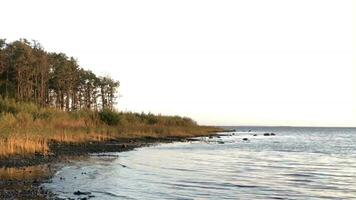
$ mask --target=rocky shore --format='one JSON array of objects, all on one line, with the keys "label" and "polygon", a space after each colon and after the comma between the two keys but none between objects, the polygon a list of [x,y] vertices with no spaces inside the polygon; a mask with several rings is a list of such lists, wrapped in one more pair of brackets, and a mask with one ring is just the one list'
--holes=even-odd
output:
[{"label": "rocky shore", "polygon": [[115,152],[129,151],[140,147],[162,143],[167,143],[179,141],[190,141],[195,139],[190,138],[174,137],[164,137],[162,138],[148,137],[142,138],[125,139],[115,140],[111,140],[103,142],[92,142],[79,144],[63,143],[58,143],[52,142],[50,145],[50,153],[46,155],[37,154],[25,156],[18,155],[0,159],[0,199],[58,199],[52,194],[41,187],[41,183],[47,182],[56,170],[54,164],[65,162],[70,157],[75,157],[86,156],[92,153]]}]

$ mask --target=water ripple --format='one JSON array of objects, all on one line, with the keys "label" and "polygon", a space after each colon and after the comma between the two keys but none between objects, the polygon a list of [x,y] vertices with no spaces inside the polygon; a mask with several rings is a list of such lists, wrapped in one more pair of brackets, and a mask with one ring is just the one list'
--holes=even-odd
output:
[{"label": "water ripple", "polygon": [[[73,191],[79,190],[92,192],[96,199],[216,199],[332,199],[356,199],[356,137],[356,129],[289,128],[257,127],[236,127],[239,131],[232,135],[225,135],[220,138],[202,138],[202,142],[164,144],[152,147],[144,147],[136,151],[124,152],[107,156],[94,156],[88,160],[75,162],[63,168],[57,173],[50,183],[43,185],[62,197],[74,198]],[[264,137],[263,132],[275,132],[276,136]],[[249,137],[250,143],[241,141],[245,137]],[[255,137],[250,134],[256,134],[260,135]],[[247,133],[251,129],[254,133]],[[81,175],[82,170],[87,173]],[[224,145],[217,142],[223,141]]]}]

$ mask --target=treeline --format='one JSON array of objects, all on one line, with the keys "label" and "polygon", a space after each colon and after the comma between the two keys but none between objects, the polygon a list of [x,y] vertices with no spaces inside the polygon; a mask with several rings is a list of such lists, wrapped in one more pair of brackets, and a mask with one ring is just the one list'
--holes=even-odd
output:
[{"label": "treeline", "polygon": [[21,102],[32,102],[42,107],[54,107],[62,110],[71,111],[83,109],[100,110],[108,109],[112,110],[115,102],[117,90],[119,86],[119,82],[109,77],[99,77],[89,70],[85,70],[79,66],[77,60],[62,53],[47,52],[43,48],[37,41],[30,41],[23,39],[7,43],[5,39],[0,39],[0,96],[4,98],[11,98]]}]

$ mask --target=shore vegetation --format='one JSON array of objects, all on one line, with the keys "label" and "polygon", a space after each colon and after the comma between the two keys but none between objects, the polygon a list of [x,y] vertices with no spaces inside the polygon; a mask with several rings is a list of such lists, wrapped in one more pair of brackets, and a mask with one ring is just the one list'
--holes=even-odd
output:
[{"label": "shore vegetation", "polygon": [[218,130],[217,128],[201,126],[191,119],[186,117],[157,115],[146,113],[120,112],[115,109],[119,82],[107,76],[97,76],[92,72],[80,67],[77,60],[62,53],[47,52],[37,41],[30,41],[22,39],[8,43],[4,39],[0,39],[0,157],[8,157],[12,155],[43,154],[51,154],[50,147],[51,142],[73,143],[78,144],[95,141],[117,140],[123,138],[138,138],[151,137],[155,138],[170,137],[188,137],[204,135]]}]

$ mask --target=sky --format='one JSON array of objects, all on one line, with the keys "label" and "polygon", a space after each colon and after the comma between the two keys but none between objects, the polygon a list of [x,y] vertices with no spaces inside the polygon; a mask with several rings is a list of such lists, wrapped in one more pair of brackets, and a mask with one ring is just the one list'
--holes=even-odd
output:
[{"label": "sky", "polygon": [[38,40],[48,51],[63,52],[78,59],[81,66],[102,75],[109,75],[121,82],[117,108],[123,111],[150,112],[158,114],[180,115],[192,117],[200,124],[214,125],[329,126],[356,126],[356,75],[354,63],[355,57],[353,35],[356,3],[351,0],[222,0],[132,0],[128,1],[108,0],[50,0],[2,0],[0,10],[0,37],[11,41],[21,38]]}]

